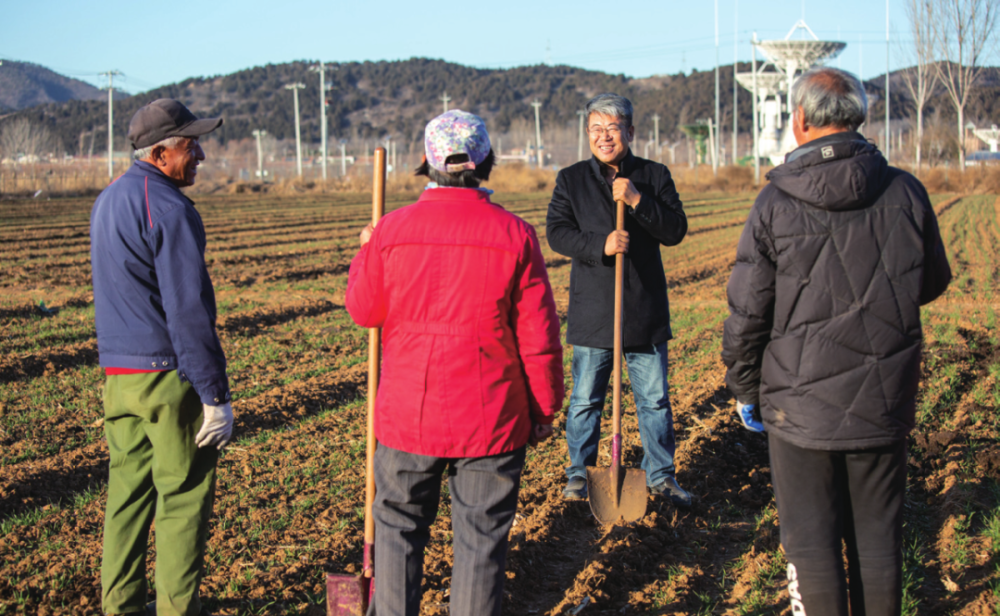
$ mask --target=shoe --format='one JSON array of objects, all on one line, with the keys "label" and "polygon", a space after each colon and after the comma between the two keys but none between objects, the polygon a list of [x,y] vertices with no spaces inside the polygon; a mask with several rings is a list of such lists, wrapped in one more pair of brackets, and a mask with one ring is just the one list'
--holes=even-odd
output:
[{"label": "shoe", "polygon": [[581,477],[573,477],[569,479],[567,484],[563,491],[564,500],[570,500],[574,501],[587,500],[588,496],[586,479]]},{"label": "shoe", "polygon": [[669,476],[661,482],[649,488],[651,493],[654,495],[666,497],[676,506],[685,508],[690,506],[692,501],[691,495],[677,484],[676,477]]}]

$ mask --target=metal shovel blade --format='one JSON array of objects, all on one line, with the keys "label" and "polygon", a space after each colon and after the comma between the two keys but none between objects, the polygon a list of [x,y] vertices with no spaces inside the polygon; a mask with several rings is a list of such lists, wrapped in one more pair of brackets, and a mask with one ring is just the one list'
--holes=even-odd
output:
[{"label": "metal shovel blade", "polygon": [[592,512],[602,525],[612,525],[620,521],[633,522],[643,517],[646,511],[648,497],[647,492],[645,472],[640,469],[627,469],[619,466],[617,487],[614,481],[611,468],[597,467],[588,467],[587,472],[589,501]]},{"label": "metal shovel blade", "polygon": [[361,575],[327,574],[327,616],[364,616],[367,612],[371,593],[372,579]]}]

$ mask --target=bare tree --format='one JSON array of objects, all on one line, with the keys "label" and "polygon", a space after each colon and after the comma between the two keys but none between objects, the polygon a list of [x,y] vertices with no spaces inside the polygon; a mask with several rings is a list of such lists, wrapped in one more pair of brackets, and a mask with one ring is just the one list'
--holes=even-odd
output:
[{"label": "bare tree", "polygon": [[957,117],[959,159],[961,170],[965,167],[966,146],[965,133],[965,109],[971,93],[982,71],[982,62],[995,48],[994,34],[1000,9],[1000,0],[926,0],[929,9],[928,20],[933,33],[934,47],[940,60],[935,65],[940,81],[944,86],[955,109]]},{"label": "bare tree", "polygon": [[913,100],[916,112],[917,136],[915,150],[915,164],[918,174],[921,168],[924,127],[923,111],[935,87],[938,75],[934,63],[934,44],[931,8],[929,0],[906,0],[905,11],[909,22],[913,45],[912,49],[904,49],[904,54],[913,64],[912,68],[902,71],[903,81]]},{"label": "bare tree", "polygon": [[19,117],[4,123],[0,132],[0,155],[7,158],[16,159],[23,156],[30,162],[37,161],[40,157],[54,152],[58,146],[57,141],[45,127],[32,124],[27,118]]}]

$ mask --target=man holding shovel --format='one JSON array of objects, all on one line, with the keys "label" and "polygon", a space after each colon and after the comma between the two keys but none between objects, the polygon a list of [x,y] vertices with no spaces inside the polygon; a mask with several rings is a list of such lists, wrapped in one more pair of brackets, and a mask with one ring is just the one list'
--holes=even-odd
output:
[{"label": "man holding shovel", "polygon": [[508,535],[514,517],[526,444],[547,439],[552,433],[551,423],[563,400],[562,354],[558,319],[538,239],[529,224],[490,201],[490,191],[478,187],[489,177],[494,158],[485,126],[479,117],[454,109],[430,121],[425,130],[426,159],[416,172],[433,180],[416,203],[385,215],[374,229],[369,225],[361,234],[361,249],[350,266],[346,307],[359,326],[383,328],[383,365],[375,411],[375,433],[379,443],[375,455],[375,596],[368,613],[380,616],[415,616],[419,613],[423,555],[439,507],[441,474],[449,475],[455,551],[449,610],[453,616],[497,616],[501,609]]},{"label": "man holding shovel", "polygon": [[[564,497],[570,500],[587,499],[587,466],[596,466],[602,412],[613,364],[615,255],[624,253],[623,346],[636,403],[639,428],[645,454],[642,465],[651,493],[665,497],[678,506],[689,506],[692,497],[676,482],[674,460],[675,443],[667,377],[667,343],[671,336],[666,282],[659,247],[677,245],[687,232],[687,219],[669,171],[664,165],[633,156],[629,146],[634,136],[631,101],[615,94],[601,94],[589,101],[585,110],[592,157],[560,171],[547,215],[547,237],[552,250],[572,258],[567,342],[574,346],[572,367],[573,387],[565,432],[570,456]],[[627,205],[624,230],[616,230],[616,200]]]}]

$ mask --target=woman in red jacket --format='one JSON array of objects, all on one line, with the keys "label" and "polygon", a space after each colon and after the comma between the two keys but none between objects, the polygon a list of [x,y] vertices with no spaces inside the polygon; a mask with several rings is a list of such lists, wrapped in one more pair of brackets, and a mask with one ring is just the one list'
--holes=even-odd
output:
[{"label": "woman in red jacket", "polygon": [[449,606],[452,616],[500,615],[508,534],[514,517],[526,445],[549,438],[554,414],[562,405],[564,392],[559,322],[539,243],[532,226],[490,201],[490,191],[478,187],[488,176],[495,160],[483,120],[474,115],[455,109],[433,119],[425,128],[425,161],[415,172],[432,180],[417,202],[384,216],[374,230],[369,226],[361,234],[361,250],[351,263],[346,302],[348,311],[359,326],[383,328],[383,366],[375,413],[375,430],[379,445],[375,455],[376,590],[372,611],[380,616],[418,615],[423,554],[438,507],[442,473],[448,471],[455,555]]}]

